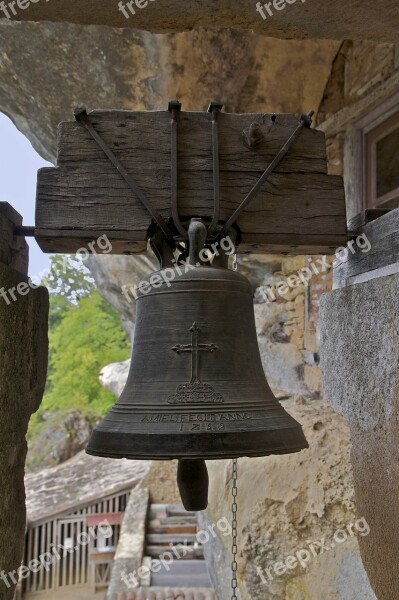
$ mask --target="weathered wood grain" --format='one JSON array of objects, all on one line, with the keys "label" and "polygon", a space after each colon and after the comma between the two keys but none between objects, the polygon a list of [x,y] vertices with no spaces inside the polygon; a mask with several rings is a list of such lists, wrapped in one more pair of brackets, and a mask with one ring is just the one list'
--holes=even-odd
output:
[{"label": "weathered wood grain", "polygon": [[22,217],[18,212],[13,209],[11,205],[6,202],[0,202],[0,262],[23,274],[27,274],[29,258],[28,253],[28,246],[24,237],[15,235],[15,228],[22,226]]},{"label": "weathered wood grain", "polygon": [[[90,115],[93,126],[128,170],[154,172],[160,170],[170,171],[170,150],[171,144],[170,129],[171,117],[168,112],[93,111]],[[220,170],[240,171],[263,171],[279,151],[299,122],[294,115],[276,115],[275,121],[270,114],[246,114],[240,115],[220,113],[218,117],[219,124]],[[178,169],[190,171],[212,171],[212,145],[211,114],[198,112],[184,112],[179,115],[178,130]],[[276,172],[296,172],[327,173],[326,147],[324,134],[317,130],[305,128]],[[59,127],[58,166],[82,161],[109,164],[102,151],[93,141],[89,133],[77,122],[63,122]],[[246,148],[242,131],[252,123],[258,123],[265,139],[254,149]]]},{"label": "weathered wood grain", "polygon": [[384,215],[388,213],[392,209],[366,209],[348,221],[348,230],[350,234],[356,234],[363,227],[367,224]]},{"label": "weathered wood grain", "polygon": [[[339,288],[387,274],[391,274],[398,271],[396,267],[399,263],[399,209],[395,209],[365,225],[358,230],[357,235],[365,235],[370,243],[371,247],[370,251],[366,252],[362,252],[358,250],[353,254],[349,251],[348,259],[335,267],[334,272],[334,287]],[[367,273],[367,277],[363,276]]]},{"label": "weathered wood grain", "polygon": [[[59,169],[41,169],[38,177],[36,223],[36,239],[45,252],[74,252],[82,241],[93,240],[98,232],[113,241],[113,253],[143,252],[151,223],[148,213],[135,197],[125,182],[82,125],[72,122],[59,125]],[[346,234],[345,202],[342,178],[328,176],[324,133],[305,128],[283,161],[251,205],[244,211],[238,222],[241,233],[240,252],[251,252],[256,245],[258,252],[267,252],[276,243],[268,236],[278,236],[278,245],[290,253],[294,246],[299,253],[312,247],[314,235],[318,238],[317,245],[325,252],[341,244]],[[94,111],[90,116],[93,124],[156,209],[168,220],[171,216],[171,197],[170,114],[166,112]],[[293,115],[236,115],[221,113],[219,119],[221,221],[226,221],[238,206],[282,147],[299,122]],[[199,217],[211,218],[213,210],[213,188],[211,115],[207,113],[180,113],[178,132],[178,200],[181,218]],[[252,123],[257,123],[264,134],[264,140],[254,149],[246,148],[242,131]]]}]

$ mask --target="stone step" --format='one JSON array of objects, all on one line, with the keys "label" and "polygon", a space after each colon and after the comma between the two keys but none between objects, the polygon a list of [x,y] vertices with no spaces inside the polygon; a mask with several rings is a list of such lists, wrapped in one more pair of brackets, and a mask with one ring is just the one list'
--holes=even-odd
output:
[{"label": "stone step", "polygon": [[[189,561],[181,560],[177,560],[170,564],[169,567],[170,571],[169,572],[176,576],[185,575],[188,573],[195,575],[200,575],[206,573],[208,573],[206,563],[204,560],[198,559],[194,559]],[[164,567],[160,572],[167,572]]]},{"label": "stone step", "polygon": [[176,561],[169,566],[169,571],[163,569],[151,575],[151,586],[156,587],[211,588],[211,583],[205,561],[198,560],[186,561]]},{"label": "stone step", "polygon": [[166,513],[168,517],[186,517],[190,516],[196,518],[196,513],[193,511],[186,511],[182,505],[167,505],[166,509]]},{"label": "stone step", "polygon": [[161,524],[186,524],[188,523],[197,525],[197,521],[196,517],[188,516],[174,516],[170,517],[164,517],[157,519]]},{"label": "stone step", "polygon": [[[145,554],[153,558],[159,558],[162,554],[166,553],[170,553],[174,556],[170,546],[154,545],[148,545],[145,550]],[[177,550],[177,551],[182,558],[178,559],[176,556],[176,560],[187,560],[200,559],[204,557],[204,552],[202,547],[195,548],[194,546],[187,546],[191,550],[183,556],[181,551]]]},{"label": "stone step", "polygon": [[186,544],[190,545],[195,544],[197,540],[195,534],[180,534],[160,533],[162,534],[149,533],[146,537],[146,541],[148,545],[164,544],[162,545],[169,544],[175,545],[180,544]]},{"label": "stone step", "polygon": [[197,525],[183,524],[184,525],[174,524],[170,525],[162,524],[158,524],[151,521],[148,526],[148,534],[197,534]]},{"label": "stone step", "polygon": [[189,574],[185,575],[173,576],[169,574],[160,572],[152,575],[151,582],[151,586],[162,587],[167,587],[174,586],[186,588],[186,587],[195,588],[202,588],[209,587],[211,584],[210,579],[207,573],[200,575],[195,575]]},{"label": "stone step", "polygon": [[111,600],[217,600],[216,593],[210,589],[177,588],[179,589],[167,588],[152,587],[150,588],[143,588],[128,592],[121,592],[114,594]]},{"label": "stone step", "polygon": [[[129,592],[126,596],[116,598],[111,600],[217,600],[209,576],[204,558],[203,547],[195,546],[198,527],[196,513],[186,511],[182,505],[155,504],[150,507],[146,539],[145,560],[149,561],[157,559],[166,553],[174,555],[172,548],[181,544],[189,547],[189,552],[183,556],[183,552],[178,549],[174,549],[182,558],[175,557],[174,561],[168,564],[168,569],[164,568],[157,572],[151,573],[151,587]],[[150,584],[143,580],[141,586]]]},{"label": "stone step", "polygon": [[154,514],[163,518],[168,517],[196,517],[196,513],[193,511],[186,511],[182,505],[166,504],[152,504],[150,506],[149,515]]}]

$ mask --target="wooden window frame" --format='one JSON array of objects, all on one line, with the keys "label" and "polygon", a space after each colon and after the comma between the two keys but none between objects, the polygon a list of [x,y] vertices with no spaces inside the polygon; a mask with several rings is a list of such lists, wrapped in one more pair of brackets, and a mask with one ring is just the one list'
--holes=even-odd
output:
[{"label": "wooden window frame", "polygon": [[347,131],[344,154],[344,176],[346,185],[348,222],[372,207],[372,202],[368,191],[373,183],[368,180],[367,147],[367,136],[371,140],[372,132],[382,131],[388,120],[399,114],[399,90],[393,94],[379,101],[378,105],[371,109],[362,117],[352,124]]},{"label": "wooden window frame", "polygon": [[382,208],[385,203],[399,197],[399,186],[382,196],[377,196],[377,143],[394,131],[399,129],[399,107],[392,115],[376,126],[364,135],[364,148],[365,176],[366,208]]}]

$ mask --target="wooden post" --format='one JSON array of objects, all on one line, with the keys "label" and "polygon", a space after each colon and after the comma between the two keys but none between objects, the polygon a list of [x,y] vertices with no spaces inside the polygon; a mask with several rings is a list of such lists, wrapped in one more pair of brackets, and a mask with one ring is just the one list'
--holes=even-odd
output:
[{"label": "wooden post", "polygon": [[48,344],[47,340],[48,294],[45,288],[31,289],[27,275],[28,251],[25,239],[15,235],[15,228],[21,226],[22,218],[9,204],[2,202],[0,206],[0,415],[0,479],[1,483],[0,502],[0,596],[2,600],[12,600],[23,554],[26,518],[24,484],[24,469],[26,453],[26,432],[31,414],[37,410],[43,395],[46,373]]}]

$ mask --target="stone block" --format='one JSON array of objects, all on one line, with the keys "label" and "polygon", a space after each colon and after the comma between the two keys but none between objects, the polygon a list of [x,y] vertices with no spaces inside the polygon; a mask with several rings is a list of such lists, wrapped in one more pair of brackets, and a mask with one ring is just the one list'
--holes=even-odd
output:
[{"label": "stone block", "polygon": [[359,539],[362,557],[373,588],[379,600],[390,600],[399,597],[399,577],[397,566],[399,531],[399,505],[397,500],[399,489],[399,343],[399,275],[392,275],[331,292],[323,297],[321,304],[321,364],[325,390],[330,402],[337,412],[346,416],[349,421],[353,445],[351,458],[354,474],[357,507],[358,513],[365,516],[371,528],[371,535]]}]

